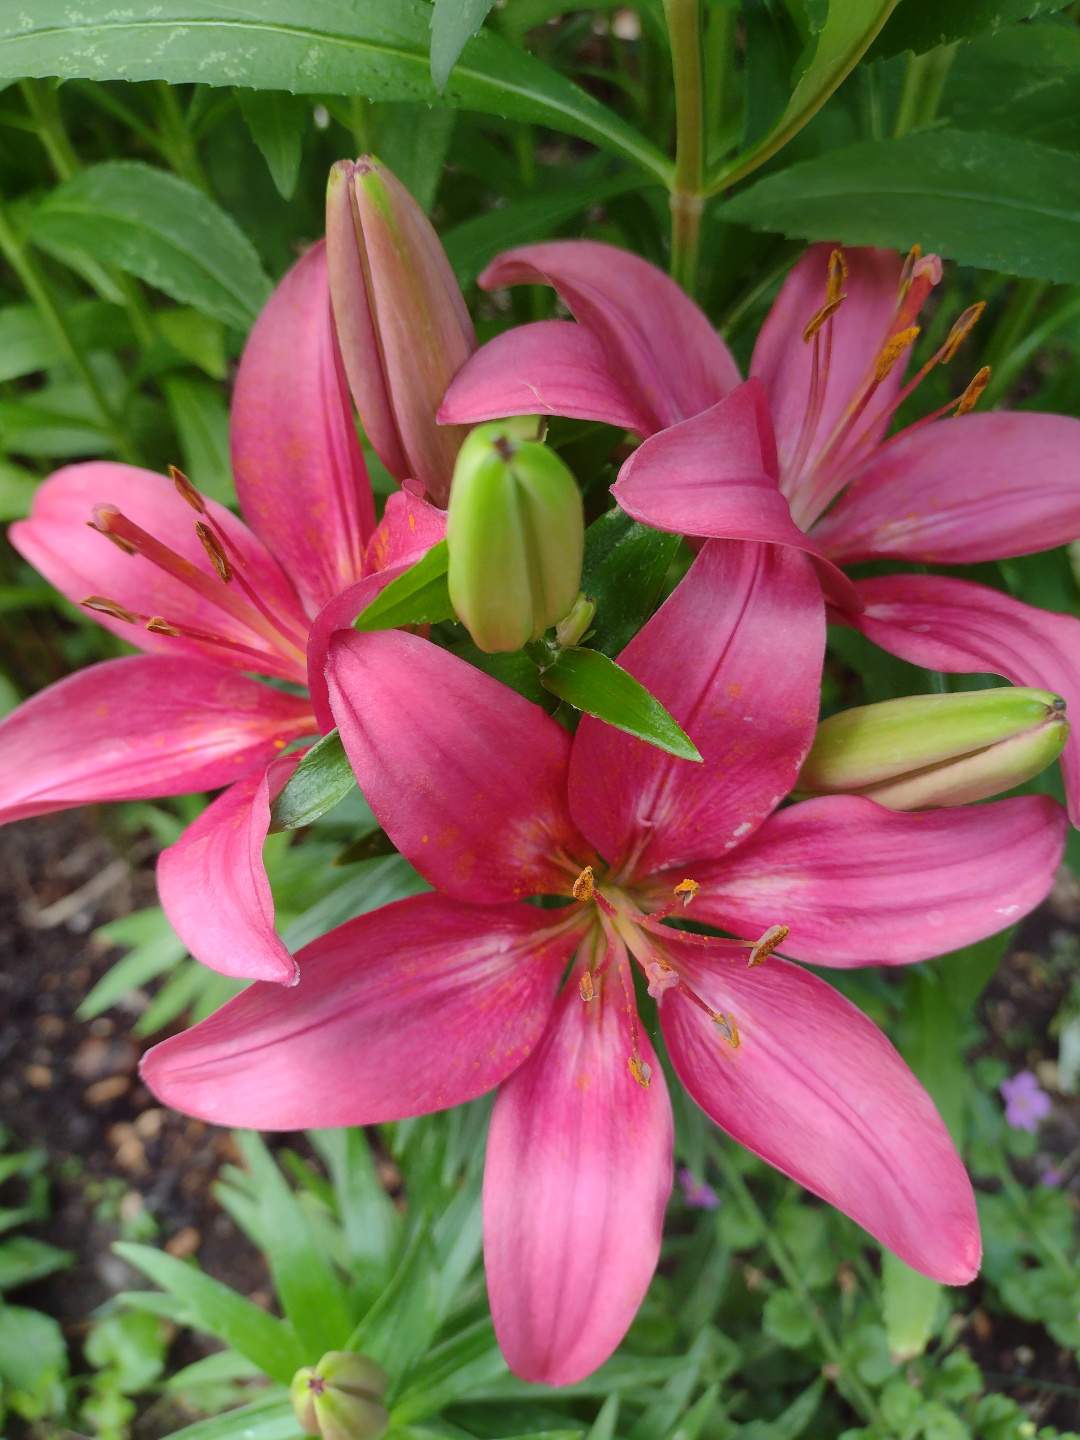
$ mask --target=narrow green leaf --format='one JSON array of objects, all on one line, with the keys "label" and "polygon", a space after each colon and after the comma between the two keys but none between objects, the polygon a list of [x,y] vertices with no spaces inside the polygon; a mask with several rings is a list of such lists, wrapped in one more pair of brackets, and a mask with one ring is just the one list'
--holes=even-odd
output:
[{"label": "narrow green leaf", "polygon": [[247,330],[269,295],[270,283],[249,240],[230,217],[208,196],[171,173],[139,162],[107,161],[80,172],[51,192],[32,215],[30,236],[81,250],[95,260],[131,272],[183,304],[189,304],[241,330]]},{"label": "narrow green leaf", "polygon": [[384,1367],[393,1380],[399,1379],[426,1350],[441,1321],[439,1272],[429,1231],[421,1228],[415,1234],[394,1275],[355,1330],[344,1348],[362,1352]]},{"label": "narrow green leaf", "polygon": [[241,1295],[191,1265],[152,1247],[118,1241],[113,1247],[117,1254],[144,1273],[183,1304],[186,1310],[196,1318],[197,1326],[244,1355],[268,1375],[284,1384],[290,1383],[295,1371],[305,1362],[298,1339],[279,1322]]},{"label": "narrow green leaf", "polygon": [[160,381],[181,448],[184,470],[198,490],[223,504],[237,504],[231,466],[228,412],[220,386],[200,376],[189,373],[175,373],[162,376]]},{"label": "narrow green leaf", "polygon": [[1064,0],[901,0],[869,51],[870,58],[894,56],[906,51],[922,54],[938,46],[998,31],[1039,14],[1063,8]]},{"label": "narrow green leaf", "polygon": [[352,1328],[346,1307],[344,1289],[314,1237],[308,1219],[261,1138],[250,1132],[236,1132],[237,1142],[254,1180],[263,1227],[267,1259],[280,1303],[305,1353],[305,1363],[314,1364],[328,1351],[342,1348]]},{"label": "narrow green leaf", "polygon": [[360,1128],[335,1128],[310,1132],[311,1141],[329,1170],[336,1195],[347,1247],[359,1279],[372,1272],[386,1283],[394,1260],[402,1226],[402,1218],[378,1176],[366,1135]]},{"label": "narrow green leaf", "polygon": [[396,628],[410,624],[432,623],[455,618],[447,587],[448,553],[444,539],[431,548],[424,557],[403,574],[391,581],[357,618],[353,625],[359,631],[373,631]]},{"label": "narrow green leaf", "polygon": [[[310,0],[301,8],[291,0],[243,0],[225,12],[215,0],[135,0],[119,9],[111,0],[86,0],[74,11],[67,0],[36,0],[31,8],[8,9],[0,17],[0,75],[133,80],[157,79],[312,94],[364,95],[374,100],[440,103],[430,75],[430,5],[421,0],[350,0]],[[665,184],[674,172],[672,162],[632,126],[545,63],[489,30],[467,42],[442,98],[448,105],[530,122],[575,135],[654,172]]]},{"label": "narrow green leaf", "polygon": [[665,575],[679,543],[679,536],[654,530],[631,519],[624,511],[616,507],[597,518],[586,532],[581,585],[584,592],[597,606],[590,645],[612,658],[625,647],[649,617],[660,591]]},{"label": "narrow green leaf", "polygon": [[432,1350],[410,1376],[408,1385],[393,1404],[392,1424],[407,1424],[427,1416],[464,1397],[479,1386],[487,1384],[507,1372],[507,1365],[498,1348],[490,1320],[485,1318]]},{"label": "narrow green leaf", "polygon": [[430,68],[433,86],[442,95],[451,72],[468,40],[479,31],[495,0],[434,0],[431,24]]},{"label": "narrow green leaf", "polygon": [[399,853],[361,863],[356,873],[304,913],[285,930],[282,941],[294,953],[304,945],[348,920],[394,901],[431,889],[410,863]]},{"label": "narrow green leaf", "polygon": [[278,1392],[265,1396],[250,1404],[198,1422],[173,1432],[169,1440],[299,1440],[304,1434],[299,1425],[290,1399]]},{"label": "narrow green leaf", "polygon": [[13,1289],[68,1267],[74,1262],[74,1255],[45,1242],[24,1236],[17,1236],[0,1244],[0,1292]]},{"label": "narrow green leaf", "polygon": [[439,106],[405,102],[401,103],[384,103],[372,109],[373,122],[377,132],[377,155],[406,187],[426,213],[431,214],[457,116],[454,110]]},{"label": "narrow green leaf", "polygon": [[473,284],[481,271],[502,250],[548,238],[563,224],[593,206],[621,194],[640,189],[649,183],[637,172],[569,184],[482,214],[448,230],[442,236],[443,244],[459,283],[464,289]]},{"label": "narrow green leaf", "polygon": [[608,657],[597,651],[573,646],[562,651],[554,663],[541,674],[544,687],[571,705],[680,758],[700,762],[702,757],[696,747],[665,709],[640,683]]},{"label": "narrow green leaf", "polygon": [[270,834],[298,828],[312,823],[335,807],[351,791],[356,782],[336,727],[317,742],[304,756],[288,781],[271,806]]},{"label": "narrow green leaf", "polygon": [[710,184],[711,193],[726,188],[750,173],[782,148],[819,110],[852,70],[879,32],[897,4],[897,0],[830,0],[827,19],[817,39],[813,57],[802,74],[779,120],[748,154],[736,155]]},{"label": "narrow green leaf", "polygon": [[806,239],[839,239],[850,245],[876,245],[905,250],[915,243],[966,264],[1067,283],[1080,283],[1080,157],[1023,140],[945,130],[937,130],[835,150],[760,181],[721,207],[725,219]]},{"label": "narrow green leaf", "polygon": [[128,954],[114,964],[83,999],[76,1012],[78,1019],[85,1021],[93,1018],[116,1003],[121,997],[175,966],[187,955],[187,947],[176,935],[163,912],[157,906],[161,924],[157,934],[136,945]]},{"label": "narrow green leaf", "polygon": [[610,1395],[638,1390],[664,1381],[697,1364],[696,1360],[685,1356],[656,1358],[633,1356],[614,1356],[583,1381],[560,1387],[531,1383],[510,1375],[476,1388],[469,1397],[473,1401],[492,1401],[526,1399],[606,1398]]},{"label": "narrow green leaf", "polygon": [[257,90],[235,86],[234,92],[241,111],[256,144],[266,161],[276,188],[284,199],[291,199],[295,191],[300,168],[303,137],[307,122],[309,102],[284,90]]}]

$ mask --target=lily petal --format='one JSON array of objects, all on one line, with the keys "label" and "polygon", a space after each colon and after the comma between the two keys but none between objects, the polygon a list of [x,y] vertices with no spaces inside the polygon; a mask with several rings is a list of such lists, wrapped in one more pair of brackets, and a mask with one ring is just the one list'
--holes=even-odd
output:
[{"label": "lily petal", "polygon": [[912,1267],[945,1284],[962,1285],[974,1278],[981,1257],[978,1224],[971,1183],[931,1099],[878,1028],[862,1012],[821,979],[775,957],[753,970],[722,953],[706,959],[707,949],[675,941],[679,970],[714,1010],[734,1017],[741,1044],[732,1050],[707,1015],[675,992],[661,1006],[661,1023],[672,1061],[687,1090],[712,1119],[747,1148],[844,1212]]},{"label": "lily petal", "polygon": [[356,430],[343,366],[331,316],[325,241],[313,246],[280,282],[255,324],[243,352],[233,394],[231,440],[236,488],[247,521],[281,562],[312,616],[343,587],[360,578],[363,548],[375,525],[374,503]]},{"label": "lily petal", "polygon": [[[811,437],[801,437],[811,389],[813,345],[803,341],[803,329],[825,302],[831,243],[812,244],[790,273],[758,336],[749,372],[763,382],[775,425],[781,472],[781,486],[801,524],[804,519],[800,502],[823,446],[839,422],[857,390],[873,372],[875,360],[889,332],[895,314],[902,262],[894,251],[868,248],[844,249],[848,273],[843,289],[847,296],[832,319],[833,337],[824,402]],[[877,390],[858,424],[873,441],[880,438],[888,422],[888,410],[902,382],[903,366],[898,364]]]},{"label": "lily petal", "polygon": [[791,545],[811,554],[829,599],[845,608],[858,603],[851,581],[821,555],[817,546],[792,520],[788,503],[778,488],[776,446],[764,390],[758,379],[743,383],[712,408],[652,436],[625,461],[612,492],[623,510],[635,519],[656,529],[698,537],[760,541]]},{"label": "lily petal", "polygon": [[197,792],[233,783],[256,766],[264,766],[290,741],[315,729],[308,702],[201,660],[144,656],[110,660],[88,667],[31,697],[0,723],[0,755],[4,756],[0,785],[0,821],[5,822],[85,804]]},{"label": "lily petal", "polygon": [[332,599],[318,615],[312,625],[308,641],[307,676],[312,708],[323,733],[327,732],[337,724],[331,711],[325,672],[331,638],[335,632],[348,629],[359,615],[377,596],[386,585],[409,569],[410,562],[381,569],[350,586]]},{"label": "lily petal", "polygon": [[187,828],[180,840],[160,853],[156,874],[159,898],[173,928],[195,958],[221,974],[294,985],[298,977],[297,964],[275,931],[273,898],[263,862],[263,847],[270,824],[270,805],[300,762],[299,753],[275,759],[266,769],[247,776],[223,793]]},{"label": "lily petal", "polygon": [[14,547],[73,603],[100,594],[137,614],[162,617],[168,622],[247,647],[241,652],[213,642],[154,633],[97,611],[94,618],[111,632],[142,649],[174,657],[200,658],[247,671],[254,670],[292,680],[303,679],[302,640],[309,624],[285,575],[257,537],[224,507],[207,498],[206,510],[240,556],[253,588],[282,618],[289,644],[284,649],[262,630],[253,628],[140,555],[127,555],[89,525],[95,503],[116,505],[129,519],[195,567],[232,599],[245,599],[234,583],[226,587],[219,579],[195,531],[198,516],[163,475],[113,462],[92,462],[59,469],[38,488],[30,518],[13,525],[8,533]]},{"label": "lily petal", "polygon": [[654,428],[650,419],[640,414],[610,366],[602,342],[584,325],[554,319],[517,327],[497,335],[472,356],[452,380],[438,414],[439,423],[473,423],[520,414],[556,415],[600,421],[644,436]]},{"label": "lily petal", "polygon": [[945,419],[898,435],[880,448],[829,513],[810,532],[827,554],[843,564],[884,556],[944,564],[969,563],[1009,557],[1055,547],[1080,537],[1080,421],[1061,415],[1002,412]]},{"label": "lily petal", "polygon": [[1047,796],[1019,797],[972,807],[914,813],[893,812],[863,797],[837,796],[806,801],[773,814],[747,843],[722,862],[696,866],[693,878],[701,885],[692,905],[693,918],[754,940],[775,923],[791,929],[780,949],[794,958],[841,967],[880,963],[896,964],[931,958],[992,935],[1026,915],[1048,894],[1063,852],[1068,822],[1063,808]]},{"label": "lily petal", "polygon": [[341,631],[331,637],[327,673],[331,708],[360,787],[384,829],[400,850],[432,884],[459,899],[491,904],[541,893],[567,894],[589,855],[570,818],[565,794],[570,735],[540,708],[457,657],[423,639],[398,631],[362,633]]},{"label": "lily petal", "polygon": [[[500,1088],[490,1123],[484,1182],[483,1218],[486,1277],[497,1338],[513,1372],[528,1381],[564,1386],[583,1378],[609,1357],[633,1320],[659,1259],[664,1212],[672,1185],[672,1112],[663,1073],[633,1010],[633,987],[625,954],[606,974],[599,995],[585,1004],[573,977],[563,990],[550,1025],[533,1053]],[[647,1089],[632,1077],[626,1062],[635,1052],[652,1073]]]},{"label": "lily petal", "polygon": [[739,383],[738,369],[728,349],[704,315],[674,281],[646,261],[626,251],[594,241],[568,240],[519,247],[499,255],[479,278],[480,287],[489,290],[517,284],[548,284],[557,290],[577,320],[589,330],[601,344],[610,374],[616,379],[652,433],[711,407]]},{"label": "lily petal", "polygon": [[[836,618],[859,629],[884,650],[923,667],[951,673],[995,673],[1018,685],[1044,689],[1065,698],[1070,716],[1080,715],[1080,621],[1071,616],[1045,611],[973,582],[945,577],[898,575],[857,582],[856,587],[868,610],[862,615],[837,614]],[[1074,825],[1080,824],[1080,735],[1072,733],[1060,758],[1070,817]]]},{"label": "lily petal", "polygon": [[378,571],[395,566],[411,566],[446,536],[446,512],[438,509],[426,500],[403,490],[392,493],[387,499],[383,518],[369,541],[365,558],[365,572]]},{"label": "lily petal", "polygon": [[346,923],[297,952],[301,981],[293,991],[259,981],[200,1024],[154,1047],[143,1059],[142,1078],[162,1102],[218,1124],[282,1130],[377,1123],[430,1112],[473,1099],[499,1083],[527,1057],[548,1022],[558,981],[578,936],[551,926],[551,914],[525,905],[476,907],[427,893],[391,904]]},{"label": "lily petal", "polygon": [[701,765],[677,758],[585,715],[574,740],[570,770],[570,810],[582,831],[617,872],[644,876],[655,870],[719,856],[747,838],[790,790],[816,731],[825,635],[823,602],[813,569],[805,554],[785,546],[709,540],[674,593],[620,655],[619,662],[661,702],[694,741],[705,760]]}]

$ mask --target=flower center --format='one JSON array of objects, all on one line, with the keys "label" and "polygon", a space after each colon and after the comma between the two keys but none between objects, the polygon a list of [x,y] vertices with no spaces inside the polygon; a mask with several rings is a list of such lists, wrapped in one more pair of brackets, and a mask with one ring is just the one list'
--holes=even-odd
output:
[{"label": "flower center", "polygon": [[[579,980],[580,995],[585,1004],[598,997],[604,976],[613,969],[623,987],[631,1020],[633,1050],[626,1063],[635,1081],[647,1088],[652,1077],[649,1065],[641,1059],[637,1042],[637,1020],[627,960],[631,956],[648,981],[648,993],[661,1005],[667,992],[674,991],[706,1013],[725,1043],[735,1050],[741,1042],[734,1014],[716,1011],[704,1001],[680,971],[677,958],[666,942],[675,935],[661,923],[666,917],[689,906],[701,887],[693,879],[683,879],[674,887],[670,903],[655,911],[644,913],[629,894],[615,885],[598,886],[592,866],[585,866],[572,887],[573,898],[581,904],[594,903],[598,914],[599,926],[588,963]],[[788,926],[773,925],[756,941],[708,937],[676,931],[679,942],[747,955],[749,968],[763,963],[789,934]]]},{"label": "flower center", "polygon": [[[940,263],[935,256],[922,257],[919,245],[907,257],[901,275],[893,314],[875,357],[836,423],[821,445],[812,453],[826,398],[832,358],[834,318],[847,297],[842,288],[848,272],[843,252],[837,248],[830,256],[824,305],[809,319],[803,333],[804,342],[813,345],[807,405],[791,460],[785,466],[784,486],[796,523],[806,530],[839,493],[878,444],[878,439],[894,413],[938,363],[948,363],[983,313],[984,301],[967,308],[953,325],[944,343],[885,407],[876,407],[869,420],[863,420],[873,397],[921,332],[914,322],[940,274]],[[953,410],[960,416],[972,409],[989,381],[990,368],[982,367],[960,397],[908,427],[904,434]]]},{"label": "flower center", "polygon": [[188,638],[252,657],[256,669],[273,660],[272,670],[280,672],[283,660],[292,677],[306,678],[306,632],[295,618],[261,596],[244,556],[210,512],[203,497],[182,472],[170,466],[176,490],[198,515],[194,528],[215,572],[208,574],[129,519],[114,504],[95,504],[89,525],[129,555],[138,554],[252,634],[253,645],[222,634],[200,629],[166,616],[135,611],[107,597],[93,594],[80,602],[83,606],[131,624],[143,623],[150,633]]}]

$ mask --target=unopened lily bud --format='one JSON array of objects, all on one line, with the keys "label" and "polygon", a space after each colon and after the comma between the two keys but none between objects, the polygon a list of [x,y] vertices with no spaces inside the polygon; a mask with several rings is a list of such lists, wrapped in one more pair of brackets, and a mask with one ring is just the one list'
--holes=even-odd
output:
[{"label": "unopened lily bud", "polygon": [[388,470],[397,480],[420,480],[434,504],[445,507],[457,453],[467,433],[466,427],[437,425],[435,417],[449,382],[476,348],[475,333],[461,292],[434,228],[405,187],[375,157],[363,156],[356,162],[340,161],[331,169],[327,193],[327,253],[333,311],[347,378],[368,439]]},{"label": "unopened lily bud", "polygon": [[1026,688],[1005,688],[909,697],[843,711],[822,722],[796,785],[796,795],[861,794],[895,811],[954,806],[981,800],[1013,788],[1041,772],[1059,755],[1070,732],[1063,699],[1049,692]]},{"label": "unopened lily bud", "polygon": [[304,1367],[296,1372],[290,1387],[290,1395],[298,1422],[306,1434],[328,1440],[380,1440],[389,1426],[389,1414],[380,1402],[388,1386],[388,1376],[379,1366],[365,1356],[345,1351],[331,1351],[324,1355],[316,1367]]},{"label": "unopened lily bud", "polygon": [[567,616],[578,600],[584,541],[582,501],[574,476],[556,454],[538,442],[519,440],[508,425],[496,422],[479,426],[469,435],[458,457],[447,520],[448,582],[451,603],[479,648],[489,653],[515,651]]}]

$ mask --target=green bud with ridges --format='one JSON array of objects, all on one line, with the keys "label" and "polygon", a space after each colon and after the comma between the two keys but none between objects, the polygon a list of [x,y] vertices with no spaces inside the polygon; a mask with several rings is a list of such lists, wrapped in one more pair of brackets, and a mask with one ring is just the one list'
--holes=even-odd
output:
[{"label": "green bud with ridges", "polygon": [[452,605],[479,648],[488,653],[516,651],[565,617],[578,599],[584,543],[582,500],[574,477],[557,455],[539,442],[520,439],[510,424],[495,422],[476,427],[465,441],[456,464],[447,517],[448,585]]},{"label": "green bud with ridges", "polygon": [[896,811],[967,804],[1007,791],[1040,773],[1059,755],[1070,732],[1063,699],[1047,691],[1017,687],[907,697],[842,711],[819,724],[814,744],[798,778],[795,795],[860,794]]},{"label": "green bud with ridges", "polygon": [[389,1425],[389,1413],[380,1402],[389,1382],[386,1373],[374,1362],[362,1355],[346,1351],[331,1351],[324,1355],[316,1366],[302,1368],[296,1372],[290,1387],[290,1396],[299,1424],[306,1434],[326,1440],[380,1440]]}]

